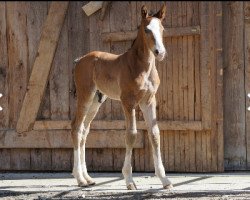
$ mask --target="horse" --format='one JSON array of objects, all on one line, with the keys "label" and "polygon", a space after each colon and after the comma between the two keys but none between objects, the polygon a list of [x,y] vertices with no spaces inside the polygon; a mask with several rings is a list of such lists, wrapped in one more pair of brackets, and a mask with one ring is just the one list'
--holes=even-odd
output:
[{"label": "horse", "polygon": [[157,122],[156,115],[156,99],[155,95],[159,86],[160,81],[155,64],[155,59],[161,61],[165,58],[167,53],[163,43],[163,33],[164,29],[162,22],[166,14],[166,6],[164,3],[160,9],[155,15],[149,15],[145,5],[141,7],[141,23],[138,30],[137,36],[132,46],[124,53],[119,55],[98,51],[93,51],[83,56],[76,60],[74,75],[75,85],[77,97],[77,108],[75,117],[72,121],[72,128],[71,133],[74,149],[74,164],[72,173],[80,187],[85,187],[95,184],[94,180],[88,175],[85,158],[85,147],[86,139],[90,129],[90,125],[102,103],[108,98],[121,101],[126,123],[126,131],[125,136],[126,150],[124,163],[122,169],[122,173],[126,182],[127,190],[133,190],[137,189],[132,177],[131,159],[133,147],[137,134],[135,109],[138,105],[142,111],[147,127],[149,140],[152,146],[154,162],[155,174],[160,180],[164,189],[169,189],[173,187],[170,180],[166,177],[164,167],[162,163],[160,148],[160,133]]}]

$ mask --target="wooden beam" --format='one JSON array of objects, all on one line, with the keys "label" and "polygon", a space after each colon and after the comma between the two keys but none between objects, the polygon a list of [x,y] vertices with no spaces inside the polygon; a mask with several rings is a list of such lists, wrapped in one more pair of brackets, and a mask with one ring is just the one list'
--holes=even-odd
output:
[{"label": "wooden beam", "polygon": [[[69,130],[64,130],[42,131],[31,131],[26,134],[19,135],[15,130],[10,130],[6,131],[0,131],[0,148],[73,148],[72,138]],[[95,131],[91,130],[87,138],[86,148],[125,148],[125,130],[109,130]],[[142,131],[138,131],[138,134],[134,148],[144,148],[144,140]]]},{"label": "wooden beam", "polygon": [[104,1],[90,1],[90,2],[83,6],[82,8],[88,17],[89,16],[91,15],[100,9],[102,8],[103,2]]},{"label": "wooden beam", "polygon": [[[160,130],[193,130],[198,131],[202,130],[202,128],[201,121],[160,121],[158,122]],[[34,126],[34,130],[58,130],[71,129],[71,122],[69,121],[36,121]],[[104,121],[102,120],[94,120],[91,125],[91,129],[96,130],[125,130],[125,121],[121,120]],[[144,121],[137,121],[137,129],[140,130],[147,130],[146,125]]]},{"label": "wooden beam", "polygon": [[44,24],[40,41],[38,49],[37,56],[34,63],[24,99],[21,110],[19,118],[17,122],[16,130],[20,133],[28,131],[32,129],[35,121],[44,92],[48,81],[48,77],[54,56],[56,49],[60,33],[64,20],[67,10],[69,2],[52,2],[50,6],[49,12],[46,20]]},{"label": "wooden beam", "polygon": [[100,20],[103,21],[104,18],[106,13],[108,10],[110,6],[112,1],[104,1],[102,5],[102,7],[100,16]]},{"label": "wooden beam", "polygon": [[[164,33],[164,37],[172,37],[183,36],[192,35],[196,35],[200,34],[200,26],[189,26],[185,27],[179,27],[169,28],[165,28]],[[105,42],[113,42],[122,41],[133,40],[136,38],[137,34],[138,31],[136,30],[134,31],[115,32],[111,33],[102,33],[102,40]]]}]

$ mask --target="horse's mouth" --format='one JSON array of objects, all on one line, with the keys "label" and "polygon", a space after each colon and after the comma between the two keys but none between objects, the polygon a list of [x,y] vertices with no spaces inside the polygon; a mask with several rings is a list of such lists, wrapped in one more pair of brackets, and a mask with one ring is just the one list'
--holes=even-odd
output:
[{"label": "horse's mouth", "polygon": [[155,56],[158,61],[160,61],[165,60],[163,59],[167,57],[167,53],[164,53],[162,54],[155,55]]}]

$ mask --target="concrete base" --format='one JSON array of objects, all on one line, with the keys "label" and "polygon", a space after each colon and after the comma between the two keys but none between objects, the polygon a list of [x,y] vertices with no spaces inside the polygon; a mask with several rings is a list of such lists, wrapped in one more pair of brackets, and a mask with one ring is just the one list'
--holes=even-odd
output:
[{"label": "concrete base", "polygon": [[195,174],[172,173],[168,175],[174,186],[174,188],[170,190],[164,190],[159,179],[152,173],[134,173],[133,176],[138,189],[137,191],[130,191],[126,190],[126,186],[121,173],[90,173],[96,182],[96,185],[85,188],[79,188],[76,181],[70,173],[0,173],[0,199],[111,199],[164,199],[168,198],[179,199],[208,199],[250,199],[250,173],[243,173]]}]

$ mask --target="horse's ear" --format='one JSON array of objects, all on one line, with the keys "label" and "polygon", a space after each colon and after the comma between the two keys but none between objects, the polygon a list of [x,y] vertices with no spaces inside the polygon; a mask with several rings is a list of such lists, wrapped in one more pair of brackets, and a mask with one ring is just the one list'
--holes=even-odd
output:
[{"label": "horse's ear", "polygon": [[141,9],[141,13],[142,19],[146,19],[148,17],[148,13],[147,9],[145,5],[143,5]]},{"label": "horse's ear", "polygon": [[155,17],[156,17],[160,19],[161,20],[163,20],[165,18],[166,14],[166,6],[164,3],[163,5],[159,11],[154,15],[152,16]]}]

